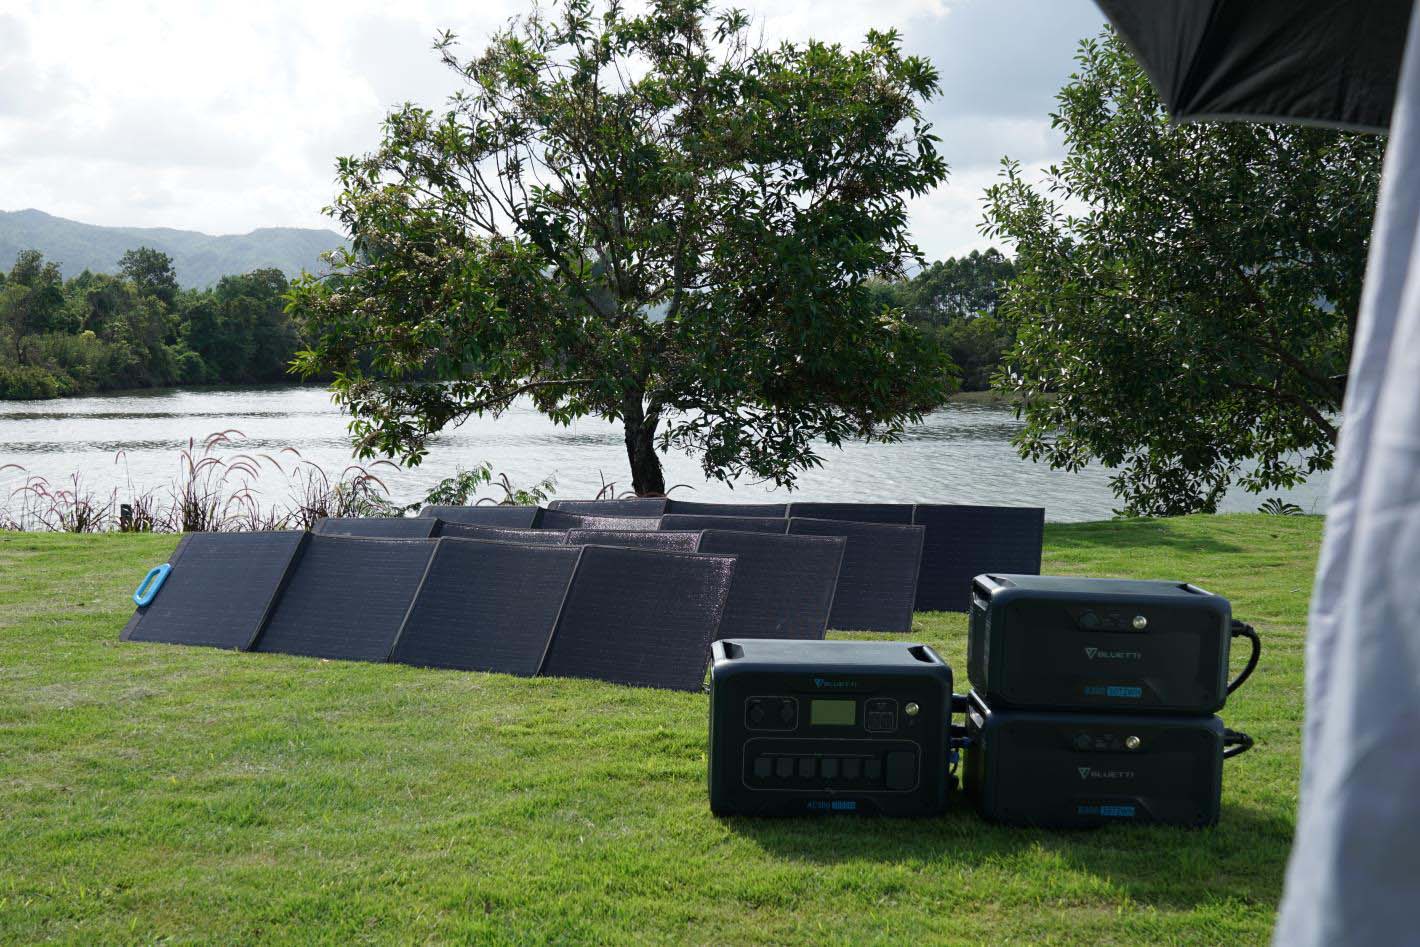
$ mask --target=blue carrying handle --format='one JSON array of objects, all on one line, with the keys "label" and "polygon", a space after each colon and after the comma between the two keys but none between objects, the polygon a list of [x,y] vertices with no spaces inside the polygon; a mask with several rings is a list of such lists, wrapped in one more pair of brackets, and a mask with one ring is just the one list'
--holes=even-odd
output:
[{"label": "blue carrying handle", "polygon": [[164,563],[149,570],[132,595],[134,603],[139,607],[145,607],[153,601],[166,579],[172,568],[169,563]]}]

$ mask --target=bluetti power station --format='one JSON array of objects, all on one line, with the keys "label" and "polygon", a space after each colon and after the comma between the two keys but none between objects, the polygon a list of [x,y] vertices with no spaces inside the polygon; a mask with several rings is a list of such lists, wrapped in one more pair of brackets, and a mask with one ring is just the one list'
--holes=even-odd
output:
[{"label": "bluetti power station", "polygon": [[1157,823],[1196,827],[1216,824],[1219,813],[1226,730],[1217,716],[1196,716],[1044,712],[990,709],[978,695],[972,694],[966,716],[968,745],[963,773],[964,789],[986,818],[1007,824],[1055,827],[1085,827],[1115,822]]},{"label": "bluetti power station", "polygon": [[1222,707],[1226,698],[1231,622],[1230,604],[1226,599],[1189,584],[1176,582],[1025,575],[980,575],[973,582],[968,642],[967,673],[972,687],[995,708],[1169,712],[1185,714],[1213,714]]},{"label": "bluetti power station", "polygon": [[907,643],[741,639],[714,642],[710,700],[709,787],[711,809],[718,814],[767,815],[866,813],[900,816],[936,815],[946,810],[949,794],[947,775],[953,679],[951,669],[929,647]]}]

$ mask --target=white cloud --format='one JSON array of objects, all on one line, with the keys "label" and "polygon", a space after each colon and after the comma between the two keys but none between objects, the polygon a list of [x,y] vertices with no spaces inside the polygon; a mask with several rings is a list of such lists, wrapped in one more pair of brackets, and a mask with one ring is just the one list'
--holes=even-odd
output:
[{"label": "white cloud", "polygon": [[[240,232],[263,226],[330,226],[319,210],[333,198],[334,158],[373,147],[385,110],[406,100],[437,106],[457,84],[429,48],[438,29],[453,28],[471,46],[510,16],[529,9],[529,0],[412,0],[396,5],[368,0],[248,0],[240,4],[167,0],[114,4],[56,0],[0,0],[0,210],[32,207],[91,223]],[[1075,43],[1103,22],[1090,0],[755,0],[746,5],[770,40],[816,38],[853,44],[871,27],[899,29],[909,50],[931,56],[943,75],[944,93],[929,109],[953,169],[950,184],[914,204],[914,227],[923,250],[933,257],[986,245],[977,233],[980,190],[1003,153],[1034,164],[1057,156],[1059,146],[1046,121],[1054,92],[1068,74]]]}]

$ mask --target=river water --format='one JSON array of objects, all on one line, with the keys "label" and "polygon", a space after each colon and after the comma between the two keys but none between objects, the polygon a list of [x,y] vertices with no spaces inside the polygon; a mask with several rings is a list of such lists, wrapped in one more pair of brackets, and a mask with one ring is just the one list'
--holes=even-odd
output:
[{"label": "river water", "polygon": [[[181,449],[217,431],[234,431],[235,444],[216,450],[223,459],[238,453],[271,455],[283,472],[263,461],[264,472],[253,487],[264,503],[279,505],[291,491],[285,475],[297,462],[289,447],[334,475],[353,462],[343,417],[323,388],[280,386],[232,389],[169,389],[37,402],[0,402],[0,464],[23,468],[0,471],[0,505],[32,476],[66,487],[77,473],[86,492],[123,498],[148,489],[163,497],[181,473]],[[909,430],[900,443],[823,448],[824,466],[803,473],[792,498],[808,500],[1044,505],[1049,520],[1072,521],[1109,518],[1117,504],[1108,487],[1109,471],[1098,466],[1071,474],[1019,459],[1009,440],[1020,424],[1007,407],[953,403]],[[405,470],[375,469],[395,500],[412,503],[436,480],[486,461],[520,488],[552,476],[558,497],[583,497],[595,494],[605,479],[627,488],[626,460],[619,427],[590,418],[562,428],[525,406],[516,406],[497,418],[475,418],[438,436],[422,466]],[[682,499],[755,501],[784,500],[787,494],[747,481],[731,487],[706,479],[695,458],[673,453],[664,459],[668,484],[693,486],[671,492]],[[1310,513],[1324,510],[1324,475],[1282,496]],[[1263,498],[1235,490],[1221,505],[1227,511],[1253,511]]]}]

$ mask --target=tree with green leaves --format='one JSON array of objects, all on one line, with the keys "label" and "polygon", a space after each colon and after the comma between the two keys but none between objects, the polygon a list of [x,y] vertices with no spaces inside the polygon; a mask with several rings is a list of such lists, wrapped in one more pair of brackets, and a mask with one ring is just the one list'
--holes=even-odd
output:
[{"label": "tree with green leaves", "polygon": [[1230,483],[1255,491],[1288,487],[1331,465],[1379,178],[1384,140],[1325,129],[1233,123],[1172,124],[1140,67],[1114,34],[1082,43],[1077,73],[1059,95],[1053,125],[1064,134],[1068,157],[1035,187],[1013,162],[988,192],[985,233],[1014,245],[1016,272],[998,310],[1016,329],[1017,341],[998,376],[998,386],[1020,397],[1025,425],[1016,442],[1023,456],[1074,471],[1095,460],[1118,469],[1111,482],[1127,513],[1161,515],[1213,510]]},{"label": "tree with green leaves", "polygon": [[125,252],[119,262],[120,275],[131,282],[141,296],[159,299],[170,312],[175,306],[179,289],[172,258],[164,252],[148,247],[139,248]]},{"label": "tree with green leaves", "polygon": [[946,168],[920,109],[939,81],[929,62],[902,54],[897,34],[871,32],[860,50],[814,42],[761,47],[743,13],[711,9],[708,0],[655,0],[635,15],[616,2],[564,0],[515,20],[472,58],[461,58],[450,34],[437,47],[467,86],[439,113],[409,105],[390,115],[375,153],[339,161],[342,190],[332,210],[354,241],[336,276],[297,282],[291,300],[312,341],[299,360],[305,372],[331,372],[359,451],[418,463],[432,434],[471,415],[500,411],[522,396],[558,423],[589,415],[621,422],[635,492],[654,495],[666,490],[658,450],[699,452],[706,474],[727,481],[746,474],[791,486],[797,471],[819,462],[816,441],[890,440],[951,393],[950,365],[938,342],[874,303],[868,280],[897,274],[919,255],[907,232],[906,200],[944,181]]}]

